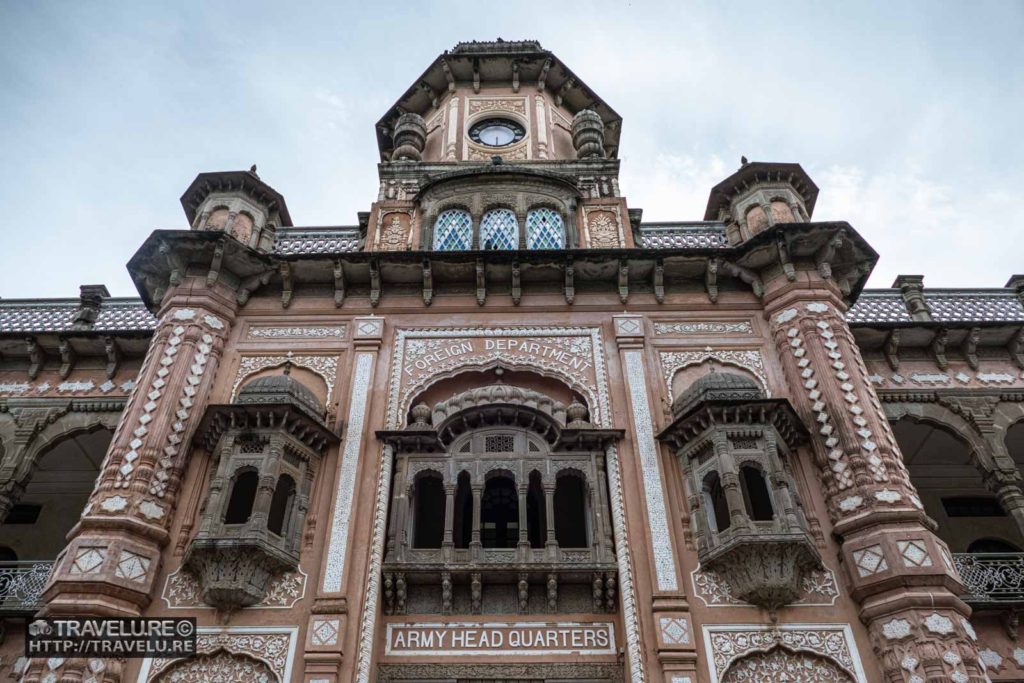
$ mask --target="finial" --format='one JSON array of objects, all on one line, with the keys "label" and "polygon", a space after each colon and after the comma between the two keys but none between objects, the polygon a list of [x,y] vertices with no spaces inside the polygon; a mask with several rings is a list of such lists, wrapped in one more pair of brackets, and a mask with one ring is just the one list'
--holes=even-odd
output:
[{"label": "finial", "polygon": [[749,163],[747,158],[745,156],[741,156],[741,166],[744,166],[748,164]]},{"label": "finial", "polygon": [[292,363],[291,359],[287,359],[284,365],[283,372],[284,376],[289,376],[292,367]]},{"label": "finial", "polygon": [[250,168],[249,172],[258,177],[257,170],[257,165],[253,164]]},{"label": "finial", "polygon": [[503,384],[502,378],[505,372],[505,370],[501,367],[497,367],[494,372],[495,372],[496,379],[495,384]]}]

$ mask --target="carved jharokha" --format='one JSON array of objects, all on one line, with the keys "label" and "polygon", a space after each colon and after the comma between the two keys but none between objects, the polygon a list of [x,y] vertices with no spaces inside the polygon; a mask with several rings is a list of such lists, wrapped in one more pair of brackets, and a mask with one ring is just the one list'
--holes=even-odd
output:
[{"label": "carved jharokha", "polygon": [[927,516],[913,486],[849,328],[841,313],[843,305],[838,297],[829,296],[832,284],[805,273],[815,287],[773,287],[767,298],[765,312],[796,403],[807,424],[811,425],[811,444],[820,472],[835,535],[841,540],[843,559],[856,601],[888,680],[912,683],[950,680],[965,683],[981,683],[986,679],[978,657],[974,631],[967,619],[971,611],[957,595],[963,591],[947,547],[933,532],[934,524]]},{"label": "carved jharokha", "polygon": [[198,531],[184,559],[184,565],[196,575],[203,601],[225,613],[261,602],[272,580],[298,566],[304,523],[313,481],[325,448],[339,439],[323,425],[324,409],[312,392],[289,375],[261,377],[242,388],[234,405],[211,405],[200,428],[201,443],[213,454],[213,474]]},{"label": "carved jharokha", "polygon": [[[620,431],[598,429],[586,420],[588,409],[575,399],[569,406],[538,392],[498,383],[462,392],[430,408],[422,403],[413,407],[407,429],[378,434],[396,448],[396,474],[384,567],[384,607],[387,614],[403,614],[414,599],[420,609],[435,602],[442,613],[590,611],[614,611],[617,578],[604,468],[604,447],[621,436]],[[515,601],[504,601],[510,587],[515,588]]]},{"label": "carved jharokha", "polygon": [[785,399],[766,399],[760,386],[752,379],[729,373],[713,373],[698,380],[673,402],[674,420],[659,437],[673,444],[687,478],[685,483],[702,568],[719,573],[730,585],[733,597],[774,610],[799,598],[805,577],[822,565],[785,461],[806,438],[806,431]]}]

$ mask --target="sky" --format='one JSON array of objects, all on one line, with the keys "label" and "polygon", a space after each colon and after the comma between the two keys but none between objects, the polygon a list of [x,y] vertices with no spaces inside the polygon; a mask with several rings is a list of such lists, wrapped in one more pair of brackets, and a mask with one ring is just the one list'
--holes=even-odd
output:
[{"label": "sky", "polygon": [[814,220],[847,220],[882,255],[868,286],[887,288],[898,273],[924,274],[926,287],[1001,287],[1012,273],[1024,272],[1024,166],[1024,1],[700,2],[328,2],[60,2],[0,0],[0,211],[7,222],[0,239],[0,298],[77,297],[79,284],[105,283],[115,297],[136,295],[124,264],[154,229],[188,229],[178,198],[198,172],[258,168],[262,178],[284,195],[296,226],[352,225],[377,196],[375,122],[438,55],[462,40],[535,39],[552,51],[623,117],[621,188],[631,208],[643,208],[645,221],[700,220],[711,187],[738,168],[741,155],[759,161],[800,162],[821,189]]}]

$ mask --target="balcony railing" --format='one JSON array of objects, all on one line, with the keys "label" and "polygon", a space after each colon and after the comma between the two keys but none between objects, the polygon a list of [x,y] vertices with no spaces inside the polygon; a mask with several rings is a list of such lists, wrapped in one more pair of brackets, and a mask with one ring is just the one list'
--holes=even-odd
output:
[{"label": "balcony railing", "polygon": [[53,561],[27,561],[23,562],[0,562],[0,614],[32,614],[41,607],[41,595],[45,587],[53,565]]},{"label": "balcony railing", "polygon": [[1024,603],[1024,553],[966,553],[953,555],[955,565],[968,592],[962,598],[967,602],[974,605],[987,605],[998,606]]}]

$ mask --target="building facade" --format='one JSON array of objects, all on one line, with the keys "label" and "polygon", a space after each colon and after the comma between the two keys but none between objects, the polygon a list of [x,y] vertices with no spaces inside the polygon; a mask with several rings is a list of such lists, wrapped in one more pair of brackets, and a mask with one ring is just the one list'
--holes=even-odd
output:
[{"label": "building facade", "polygon": [[[1024,604],[1024,275],[991,290],[927,290],[920,276],[900,276],[891,289],[863,289],[878,256],[849,223],[812,220],[818,188],[798,164],[747,162],[711,190],[704,220],[646,224],[618,187],[620,117],[552,53],[533,42],[462,43],[437,58],[377,124],[379,193],[353,227],[294,227],[284,198],[252,171],[201,173],[182,195],[183,229],[152,232],[127,265],[141,297],[113,299],[102,285],[84,285],[77,300],[0,300],[0,596],[4,615],[3,674],[23,681],[527,681],[967,683],[1024,680],[1016,614]],[[33,615],[196,616],[200,655],[186,660],[24,659],[25,621]]]}]

